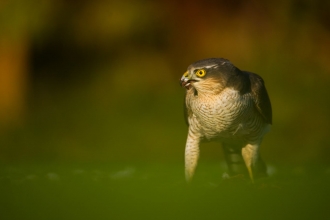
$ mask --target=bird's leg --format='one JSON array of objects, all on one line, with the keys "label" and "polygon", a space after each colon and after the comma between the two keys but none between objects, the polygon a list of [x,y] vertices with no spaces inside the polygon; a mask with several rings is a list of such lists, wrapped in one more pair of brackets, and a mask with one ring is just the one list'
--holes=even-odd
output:
[{"label": "bird's leg", "polygon": [[185,152],[185,173],[186,181],[189,182],[190,182],[194,174],[196,166],[197,166],[199,155],[199,149],[200,137],[194,134],[194,132],[189,129],[186,145]]},{"label": "bird's leg", "polygon": [[257,162],[258,158],[258,154],[259,144],[246,144],[242,149],[242,155],[248,171],[251,181],[254,182],[254,169],[253,169]]},{"label": "bird's leg", "polygon": [[226,162],[228,167],[228,171],[230,176],[242,176],[246,174],[247,174],[246,169],[245,163],[242,157],[242,153],[241,151],[242,147],[241,143],[230,143],[222,142],[222,145]]}]

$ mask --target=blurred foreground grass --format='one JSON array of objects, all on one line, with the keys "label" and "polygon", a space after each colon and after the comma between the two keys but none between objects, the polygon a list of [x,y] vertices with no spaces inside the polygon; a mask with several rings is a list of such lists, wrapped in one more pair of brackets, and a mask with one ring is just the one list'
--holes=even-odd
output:
[{"label": "blurred foreground grass", "polygon": [[220,168],[219,164],[202,162],[193,183],[188,185],[184,181],[182,163],[131,163],[30,163],[6,165],[0,168],[1,219],[328,219],[330,215],[328,211],[330,194],[330,174],[320,166],[296,169],[292,167],[282,167],[270,178],[262,180],[254,184],[241,180],[221,180],[221,174],[225,171]]}]

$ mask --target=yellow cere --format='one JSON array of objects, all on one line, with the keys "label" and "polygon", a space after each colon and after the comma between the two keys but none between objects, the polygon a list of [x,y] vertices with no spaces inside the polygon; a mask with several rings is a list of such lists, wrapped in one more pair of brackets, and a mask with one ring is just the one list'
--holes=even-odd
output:
[{"label": "yellow cere", "polygon": [[197,69],[196,75],[199,77],[204,77],[206,73],[207,72],[203,69],[199,69],[198,71]]},{"label": "yellow cere", "polygon": [[189,76],[188,75],[188,71],[187,71],[182,75],[185,77]]}]

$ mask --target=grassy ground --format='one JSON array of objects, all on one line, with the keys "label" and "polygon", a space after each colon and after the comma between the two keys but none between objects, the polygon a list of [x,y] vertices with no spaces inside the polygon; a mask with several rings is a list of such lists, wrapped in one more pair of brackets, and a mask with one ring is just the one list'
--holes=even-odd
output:
[{"label": "grassy ground", "polygon": [[166,164],[156,163],[147,164],[139,163],[124,164],[76,163],[67,164],[51,163],[4,165],[0,169],[1,219],[327,219],[330,215],[328,211],[330,202],[330,174],[322,168],[317,166],[307,169],[281,168],[271,177],[252,184],[242,179],[222,180],[221,175],[223,171],[219,164],[203,162],[198,169],[193,183],[186,185],[183,175],[183,168],[181,163],[170,163]]},{"label": "grassy ground", "polygon": [[[330,171],[327,158],[327,151],[321,151],[319,145],[326,149],[328,137],[322,134],[328,129],[312,131],[304,125],[290,129],[293,124],[292,120],[282,121],[275,114],[277,123],[265,139],[262,146],[261,153],[267,164],[274,162],[281,165],[268,166],[272,174],[268,179],[261,180],[253,184],[240,178],[228,180],[221,179],[226,167],[218,161],[223,158],[221,147],[216,143],[202,144],[200,162],[193,182],[189,185],[184,181],[183,154],[187,129],[182,116],[182,93],[181,88],[158,94],[147,92],[141,96],[135,95],[133,99],[125,98],[95,101],[80,90],[68,95],[64,92],[50,97],[47,101],[34,104],[30,117],[22,128],[3,134],[0,139],[1,152],[0,175],[0,220],[25,219],[189,219],[329,219],[330,189]],[[306,164],[308,161],[321,161],[320,164]],[[301,129],[312,133],[303,136]],[[41,160],[54,162],[36,162]],[[21,161],[35,161],[30,163]]]}]

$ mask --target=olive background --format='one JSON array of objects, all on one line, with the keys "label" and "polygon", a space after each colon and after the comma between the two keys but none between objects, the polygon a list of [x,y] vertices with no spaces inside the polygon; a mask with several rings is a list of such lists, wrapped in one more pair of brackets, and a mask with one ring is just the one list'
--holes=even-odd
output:
[{"label": "olive background", "polygon": [[[329,187],[330,173],[329,105],[330,85],[330,4],[326,1],[297,0],[281,1],[226,1],[157,1],[139,0],[117,1],[12,0],[0,2],[0,149],[1,219],[70,219],[74,218],[93,219],[190,219],[245,218],[249,219],[312,218],[326,219],[330,193]],[[257,73],[264,78],[273,108],[273,126],[261,145],[261,154],[268,165],[270,177],[253,184],[244,179],[223,180],[222,176],[226,169],[221,147],[218,143],[206,143],[201,146],[201,156],[194,182],[187,185],[184,179],[184,149],[187,131],[183,116],[184,89],[179,86],[179,79],[193,61],[213,57],[224,57],[241,69]]]}]

